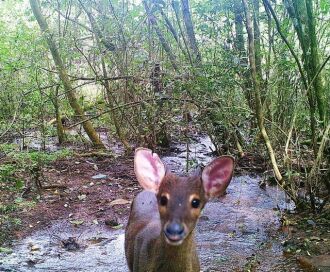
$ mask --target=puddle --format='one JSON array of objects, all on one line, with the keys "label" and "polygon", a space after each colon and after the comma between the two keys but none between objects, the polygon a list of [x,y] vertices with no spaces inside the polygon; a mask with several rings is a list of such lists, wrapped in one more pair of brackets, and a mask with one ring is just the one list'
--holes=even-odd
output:
[{"label": "puddle", "polygon": [[[54,222],[52,226],[48,229],[36,232],[35,234],[20,241],[16,244],[12,254],[0,256],[0,271],[13,271],[17,272],[34,271],[59,271],[63,272],[82,271],[108,271],[125,272],[127,271],[124,254],[124,230],[109,230],[108,228],[94,225],[88,226],[73,227],[70,223],[60,222]],[[79,246],[79,248],[69,248],[65,242],[71,239],[75,241]]]},{"label": "puddle", "polygon": [[[249,265],[254,264],[254,271],[301,271],[294,260],[286,259],[282,253],[281,242],[284,238],[279,229],[280,225],[277,208],[284,209],[290,209],[294,208],[291,203],[287,203],[284,193],[275,187],[268,187],[261,189],[258,184],[259,178],[246,175],[235,177],[228,188],[225,196],[208,203],[196,228],[196,238],[201,264],[203,271],[248,271]],[[70,223],[60,222],[53,222],[49,229],[38,231],[33,235],[17,242],[14,246],[12,255],[0,253],[0,271],[63,271],[114,271],[119,272],[128,271],[124,255],[124,230],[111,230],[104,226],[96,225],[73,227]],[[212,145],[207,136],[198,139],[199,143],[193,143],[189,145],[191,158],[196,162],[205,164],[211,160],[210,153]],[[172,149],[174,153],[163,158],[164,162],[175,172],[183,172],[186,166],[186,145],[177,144]]]},{"label": "puddle", "polygon": [[[13,139],[12,143],[17,145],[21,150],[25,149],[29,151],[41,151],[54,152],[59,150],[63,148],[58,144],[58,138],[54,136],[51,136],[43,138],[40,131],[34,130],[28,130],[24,138],[20,137]],[[100,139],[104,144],[106,149],[110,151],[117,156],[123,155],[125,153],[125,149],[121,142],[113,139],[109,139],[109,134],[105,131],[99,131],[98,134]],[[82,131],[78,133],[77,129],[72,129],[68,130],[65,130],[67,137],[77,137],[77,140],[89,142],[88,137],[86,133]],[[72,149],[81,148],[81,145],[76,146],[76,144],[72,143],[66,143],[64,148]],[[87,148],[90,145],[86,145]]]},{"label": "puddle", "polygon": [[[162,158],[163,162],[170,168],[170,170],[178,174],[184,174],[188,167],[188,170],[193,169],[199,164],[207,165],[212,159],[211,152],[216,149],[208,136],[204,135],[205,136],[196,136],[190,139],[188,146],[189,151],[187,155],[187,144],[176,144],[173,146],[171,146],[171,152]],[[189,162],[187,168],[187,157]]]},{"label": "puddle", "polygon": [[282,253],[281,241],[284,237],[278,237],[280,225],[278,214],[274,209],[278,206],[284,207],[288,205],[285,200],[284,193],[273,188],[261,189],[258,184],[258,178],[253,178],[249,176],[241,176],[233,179],[227,190],[227,194],[220,199],[217,199],[207,204],[197,228],[197,242],[201,260],[203,271],[243,271],[251,262],[256,263],[256,271],[301,271],[295,269],[296,263],[290,263],[290,269],[284,269],[283,265],[288,265],[288,261],[285,258]]},{"label": "puddle", "polygon": [[29,130],[24,137],[15,138],[12,143],[18,145],[22,151],[24,149],[35,151],[43,151],[54,152],[59,150],[58,142],[57,137],[49,137],[43,138],[42,135],[40,131]]}]

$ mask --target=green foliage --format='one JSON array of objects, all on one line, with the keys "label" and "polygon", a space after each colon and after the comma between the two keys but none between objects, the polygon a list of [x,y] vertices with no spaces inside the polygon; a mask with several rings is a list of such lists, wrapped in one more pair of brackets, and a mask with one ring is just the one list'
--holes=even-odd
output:
[{"label": "green foliage", "polygon": [[322,13],[327,14],[329,13],[330,9],[330,5],[329,1],[325,0],[320,0],[320,9]]},{"label": "green foliage", "polygon": [[32,166],[36,164],[40,164],[46,165],[58,159],[64,158],[70,155],[71,151],[67,149],[62,150],[51,153],[39,151],[27,152],[21,152],[13,154],[10,154],[11,157],[21,162],[23,164],[22,165],[31,163]]},{"label": "green foliage", "polygon": [[14,175],[17,169],[15,165],[9,164],[3,164],[5,165],[0,165],[0,182],[3,183],[13,183],[13,182],[17,183],[18,181],[16,177]]},{"label": "green foliage", "polygon": [[12,144],[0,144],[0,152],[5,153],[7,158],[7,162],[3,164],[0,164],[0,185],[3,189],[12,190],[21,190],[25,184],[24,180],[30,178],[30,175],[32,175],[35,169],[41,169],[46,166],[58,159],[64,158],[71,155],[71,150],[65,149],[51,153],[35,151],[31,152],[17,152],[17,146]]}]

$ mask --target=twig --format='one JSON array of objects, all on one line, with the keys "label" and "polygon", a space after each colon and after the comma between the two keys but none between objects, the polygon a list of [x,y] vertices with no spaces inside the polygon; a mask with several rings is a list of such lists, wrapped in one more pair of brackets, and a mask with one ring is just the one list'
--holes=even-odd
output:
[{"label": "twig", "polygon": [[64,18],[80,26],[86,30],[93,33],[93,31],[88,27],[77,21],[76,21],[68,16],[63,14],[60,10],[56,9],[54,10],[56,11]]},{"label": "twig", "polygon": [[186,102],[193,103],[194,105],[195,101],[194,100],[186,99],[178,99],[166,97],[162,97],[164,98],[154,99],[149,99],[131,102],[116,106],[102,112],[96,115],[86,119],[78,122],[68,127],[68,129],[72,128],[85,122],[90,120],[95,119],[101,116],[106,113],[122,108],[131,107],[139,105],[142,103],[148,102],[163,101],[171,100],[173,101]]},{"label": "twig", "polygon": [[[101,76],[100,78],[96,77],[88,77],[80,76],[68,75],[69,78],[71,78],[76,81],[77,80],[84,80],[89,81],[87,80],[94,81],[112,80],[130,79],[137,79],[142,80],[140,79],[130,75],[124,76],[119,76],[103,78]],[[58,72],[53,70],[48,69],[43,67],[39,68],[41,69],[51,73],[58,74]]]},{"label": "twig", "polygon": [[99,81],[112,80],[112,81],[116,80],[127,79],[137,79],[133,76],[124,76],[108,77],[105,78],[101,77],[78,77],[69,75],[70,78],[73,78],[73,80],[84,80]]},{"label": "twig", "polygon": [[316,174],[317,169],[318,169],[322,159],[324,150],[326,146],[326,144],[329,139],[328,137],[330,129],[330,124],[328,124],[328,125],[325,129],[323,135],[319,148],[316,159],[310,172],[309,175],[308,179],[311,180]]}]

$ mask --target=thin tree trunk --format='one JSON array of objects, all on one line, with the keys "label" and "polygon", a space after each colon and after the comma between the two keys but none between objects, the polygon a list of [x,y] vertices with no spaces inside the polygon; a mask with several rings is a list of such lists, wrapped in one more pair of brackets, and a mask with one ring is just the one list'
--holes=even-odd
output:
[{"label": "thin tree trunk", "polygon": [[[59,76],[62,82],[70,104],[74,111],[77,116],[82,119],[85,115],[83,110],[78,102],[67,73],[62,60],[60,56],[59,52],[53,39],[53,36],[44,17],[42,16],[38,0],[30,0],[30,6],[43,34],[44,34],[51,53],[57,69],[59,74]],[[93,145],[99,148],[104,148],[104,146],[100,139],[91,122],[88,120],[83,123],[83,127],[89,138],[92,141]]]},{"label": "thin tree trunk", "polygon": [[[261,62],[262,62],[261,51],[260,31],[259,24],[259,0],[253,0],[253,11],[254,9],[253,16],[253,21],[254,37],[255,55],[256,65],[256,69],[259,82],[261,83],[262,79],[262,75]],[[265,98],[261,99],[264,100],[264,99]]]},{"label": "thin tree trunk", "polygon": [[[330,128],[330,124],[328,124],[326,128],[324,130],[321,142],[318,150],[317,155],[312,168],[308,176],[307,181],[307,186],[311,189],[314,183],[314,185],[315,185],[318,178],[318,173],[323,157],[324,151],[327,145],[326,145],[329,139],[328,135],[329,135]],[[315,204],[313,201],[314,197],[312,191],[313,190],[310,190],[311,204],[313,210],[315,211]],[[328,180],[324,183],[327,184]]]},{"label": "thin tree trunk", "polygon": [[[312,10],[307,11],[308,3],[304,0],[289,0],[285,0],[288,13],[294,23],[293,24],[297,34],[300,45],[303,52],[302,56],[303,66],[307,76],[308,83],[311,82],[316,74],[319,62],[318,58],[314,20]],[[316,132],[317,124],[315,116],[318,108],[320,119],[323,125],[327,122],[322,118],[325,118],[324,96],[322,95],[323,91],[321,77],[317,77],[317,83],[313,83],[313,88],[307,88],[307,94],[309,106],[313,149],[315,157],[317,154],[317,147]]]},{"label": "thin tree trunk", "polygon": [[182,11],[183,19],[185,26],[188,39],[190,47],[193,53],[193,57],[194,63],[199,64],[201,61],[201,55],[199,51],[195,34],[193,24],[189,7],[189,0],[181,0]]},{"label": "thin tree trunk", "polygon": [[252,87],[252,83],[250,77],[249,71],[246,67],[248,66],[247,53],[245,47],[244,37],[243,30],[243,15],[244,15],[241,3],[241,0],[235,0],[234,3],[233,10],[235,18],[235,36],[234,45],[240,59],[242,70],[241,68],[240,76],[243,81],[244,94],[248,104],[251,110],[254,110],[254,102],[253,95],[251,91]]},{"label": "thin tree trunk", "polygon": [[[319,66],[319,61],[318,48],[315,27],[315,20],[313,12],[313,5],[312,0],[306,0],[307,22],[308,28],[308,32],[310,39],[310,65],[311,81],[316,74],[317,70]],[[326,101],[325,90],[323,85],[321,76],[319,74],[315,80],[313,84],[315,92],[320,119],[322,123],[323,127],[326,127],[327,123]]]},{"label": "thin tree trunk", "polygon": [[187,60],[188,58],[188,57],[187,53],[184,48],[175,29],[173,25],[167,16],[164,12],[165,11],[161,10],[161,14],[165,22],[167,27],[171,33],[172,33],[173,37],[177,43],[181,51],[184,55]]},{"label": "thin tree trunk", "polygon": [[[313,95],[312,90],[308,87],[308,83],[305,74],[306,71],[304,71],[298,57],[294,51],[293,48],[288,41],[285,36],[281,29],[279,21],[271,5],[268,0],[263,0],[264,5],[267,11],[269,11],[273,17],[276,25],[277,30],[283,40],[287,46],[290,52],[294,58],[296,63],[302,80],[303,86],[307,93],[308,103],[309,103],[310,121],[312,146],[315,156],[317,151],[316,132],[316,128],[315,109]],[[294,24],[295,29],[297,33],[300,42],[302,39],[301,47],[303,51],[306,50],[304,41],[303,42],[301,26],[298,24]],[[295,20],[296,15],[292,5],[286,0],[286,5],[288,13],[292,20],[296,21]],[[305,64],[304,68],[306,68]]]},{"label": "thin tree trunk", "polygon": [[[93,30],[96,38],[96,42],[100,52],[101,52],[101,43],[105,46],[104,42],[101,41],[104,40],[103,35],[96,21],[92,15],[87,9],[83,3],[79,0],[79,2],[82,7],[86,13],[90,22],[92,30]],[[111,110],[114,106],[113,99],[111,92],[110,84],[108,79],[108,76],[104,59],[103,55],[101,55],[101,63],[103,76],[104,80],[102,80],[102,83],[106,91],[107,101],[110,108]],[[110,111],[111,118],[115,127],[116,133],[118,137],[128,152],[132,149],[131,148],[125,137],[117,118],[116,112],[113,110]],[[97,77],[98,76],[95,72],[95,76]]]},{"label": "thin tree trunk", "polygon": [[190,64],[191,64],[192,67],[194,64],[189,48],[187,39],[186,38],[183,30],[181,24],[180,20],[179,11],[180,10],[178,1],[174,0],[172,0],[171,4],[174,12],[178,27],[182,38],[184,43],[185,49],[186,49]]},{"label": "thin tree trunk", "polygon": [[[116,113],[113,109],[112,111],[110,111],[113,122],[115,127],[116,133],[118,137],[124,146],[126,151],[128,152],[132,149],[131,148],[125,137],[123,131],[122,133],[121,127],[119,124]],[[113,98],[111,92],[109,81],[110,80],[105,79],[103,83],[104,86],[106,90],[107,98],[109,107],[111,108],[115,107],[113,105]],[[101,59],[101,61],[102,69],[104,78],[107,78],[107,72],[103,56]]]},{"label": "thin tree trunk", "polygon": [[239,56],[241,57],[245,57],[246,53],[244,44],[243,23],[243,11],[241,7],[241,4],[239,0],[236,0],[234,3],[233,10],[235,18],[235,22],[234,20],[235,26],[235,39],[234,43],[236,51],[237,51]]},{"label": "thin tree trunk", "polygon": [[148,18],[149,21],[156,33],[162,46],[166,53],[172,65],[173,69],[177,72],[179,72],[179,68],[177,62],[176,63],[176,58],[173,53],[170,47],[170,46],[166,40],[157,23],[156,17],[152,14],[150,9],[146,1],[144,0],[143,2]]},{"label": "thin tree trunk", "polygon": [[55,94],[52,100],[53,100],[53,104],[55,109],[56,125],[58,140],[60,145],[64,143],[66,139],[66,135],[65,134],[63,125],[59,108],[58,94],[59,86],[60,85],[56,86]]},{"label": "thin tree trunk", "polygon": [[[60,145],[64,143],[66,140],[66,136],[62,122],[61,117],[59,101],[59,92],[60,84],[59,84],[52,88],[53,91],[53,89],[56,91],[51,92],[50,96],[50,100],[52,103],[54,107],[55,112],[56,126],[57,131],[58,141]],[[52,73],[48,73],[49,83],[53,82],[53,77]],[[48,69],[51,70],[50,65],[49,59],[47,58]]]},{"label": "thin tree trunk", "polygon": [[[105,38],[105,37],[101,31],[98,27],[94,27],[94,29],[93,29],[95,33],[99,38],[100,42],[110,51],[114,51],[115,50],[115,46],[112,42]],[[91,14],[86,8],[83,4],[81,0],[78,0],[78,1],[83,9],[86,13],[90,21],[95,19],[91,16]],[[95,21],[93,21],[93,25],[95,26]]]},{"label": "thin tree trunk", "polygon": [[278,167],[274,151],[272,146],[264,124],[264,118],[262,109],[262,105],[260,93],[260,88],[259,81],[257,75],[256,63],[255,59],[254,36],[252,24],[247,2],[246,0],[242,0],[245,12],[246,18],[246,27],[248,35],[249,60],[250,62],[251,72],[255,97],[255,101],[256,115],[258,123],[259,128],[263,138],[269,154],[273,168],[274,173],[277,180],[281,183],[284,181]]}]

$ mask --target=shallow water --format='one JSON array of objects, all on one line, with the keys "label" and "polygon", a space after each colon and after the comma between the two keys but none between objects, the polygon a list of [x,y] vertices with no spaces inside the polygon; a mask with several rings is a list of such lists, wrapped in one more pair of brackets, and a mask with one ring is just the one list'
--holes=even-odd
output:
[{"label": "shallow water", "polygon": [[[257,271],[301,271],[294,260],[286,259],[282,253],[281,242],[284,238],[284,234],[280,232],[279,212],[277,207],[290,209],[294,208],[291,203],[287,203],[284,193],[275,187],[268,187],[262,190],[258,185],[259,177],[246,175],[234,177],[224,197],[212,201],[206,206],[196,229],[196,239],[203,271],[248,271],[252,266]],[[12,254],[0,254],[0,271],[110,271],[123,272],[127,270],[124,254],[124,230],[111,230],[105,226],[95,225],[74,227],[68,222],[54,221],[48,229],[39,231],[28,237],[15,243]],[[211,160],[210,153],[211,143],[208,137],[200,137],[197,143],[190,144],[190,158],[199,163],[206,163]],[[186,146],[178,144],[174,147],[175,152],[163,158],[164,162],[175,172],[182,171],[186,165]],[[80,249],[65,248],[63,242],[71,237],[80,245]]]},{"label": "shallow water", "polygon": [[282,206],[287,206],[283,192],[272,188],[264,190],[259,187],[257,177],[245,176],[235,177],[231,183],[225,196],[220,199],[215,200],[207,204],[197,228],[197,239],[203,271],[242,271],[253,265],[256,271],[300,271],[294,262],[289,262],[282,254],[281,240],[284,239],[283,234],[279,232],[280,225],[278,213],[275,209],[277,205]]},{"label": "shallow water", "polygon": [[[125,263],[123,244],[124,244],[124,230],[112,231],[95,225],[79,227],[73,227],[70,223],[60,222],[54,222],[52,226],[46,230],[38,231],[33,235],[17,242],[11,255],[1,256],[0,265],[0,271],[73,271],[113,271],[122,272],[127,271]],[[75,250],[69,250],[63,246],[62,241],[67,239],[74,236],[76,241],[81,247]]]}]

